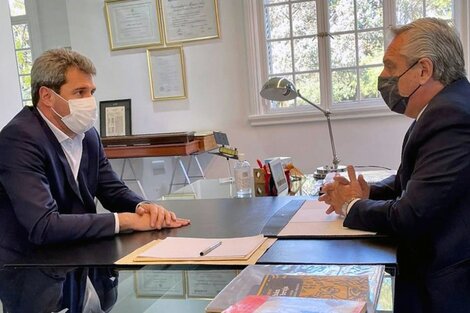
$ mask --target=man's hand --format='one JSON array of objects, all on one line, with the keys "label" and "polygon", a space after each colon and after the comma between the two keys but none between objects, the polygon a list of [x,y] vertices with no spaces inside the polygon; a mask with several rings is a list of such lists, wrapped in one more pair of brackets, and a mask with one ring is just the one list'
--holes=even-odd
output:
[{"label": "man's hand", "polygon": [[349,165],[347,168],[349,180],[339,175],[334,177],[334,182],[326,184],[322,187],[323,195],[319,197],[319,200],[324,202],[330,205],[326,212],[328,214],[335,212],[338,214],[342,214],[342,207],[344,203],[354,198],[365,199],[369,197],[370,188],[361,174],[357,179],[356,174],[353,166]]},{"label": "man's hand", "polygon": [[163,207],[154,203],[143,203],[136,208],[136,213],[122,213],[118,214],[120,227],[120,231],[134,230],[138,231],[142,231],[167,228],[176,228],[189,225],[191,221],[187,219],[177,218],[174,212],[167,210]]}]

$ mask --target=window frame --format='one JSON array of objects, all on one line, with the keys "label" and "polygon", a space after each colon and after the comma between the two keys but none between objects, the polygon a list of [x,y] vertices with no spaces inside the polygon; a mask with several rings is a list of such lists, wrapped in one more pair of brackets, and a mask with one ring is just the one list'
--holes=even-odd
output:
[{"label": "window frame", "polygon": [[[251,126],[299,123],[305,122],[324,121],[324,115],[313,107],[305,106],[276,110],[268,110],[268,100],[262,99],[259,93],[264,83],[268,79],[267,52],[264,25],[264,0],[244,0],[245,27],[248,69],[248,94],[250,99],[248,120]],[[326,108],[332,111],[332,119],[371,118],[385,116],[397,116],[388,109],[381,98],[357,101],[351,108],[351,103],[343,104],[339,103]],[[460,34],[464,49],[467,73],[469,68],[468,52],[470,47],[468,37],[470,32],[468,28],[470,24],[470,4],[465,0],[454,0],[454,23]],[[318,36],[318,40],[326,40],[325,44],[319,45],[320,76],[320,89],[325,90],[321,95],[321,104],[332,104],[332,93],[331,86],[325,82],[325,78],[331,81],[331,75],[328,68],[321,62],[329,62],[329,40]],[[384,25],[395,25],[395,16],[390,12],[395,12],[395,0],[383,0],[384,14]],[[325,1],[317,1],[318,25],[327,25],[328,19]],[[386,30],[384,34],[386,48],[389,42]],[[324,31],[319,28],[318,32]]]},{"label": "window frame", "polygon": [[13,26],[25,24],[27,26],[29,35],[29,48],[23,48],[17,49],[14,44],[14,49],[16,66],[18,78],[18,83],[20,87],[20,95],[23,106],[27,104],[32,102],[32,95],[28,98],[23,98],[21,79],[22,77],[31,76],[31,73],[25,74],[20,73],[18,64],[17,53],[19,51],[25,51],[30,50],[32,59],[33,61],[42,51],[41,47],[39,22],[37,16],[37,3],[33,0],[25,0],[25,15],[15,16],[10,16],[11,29],[12,33],[13,40],[15,40],[13,32]]}]

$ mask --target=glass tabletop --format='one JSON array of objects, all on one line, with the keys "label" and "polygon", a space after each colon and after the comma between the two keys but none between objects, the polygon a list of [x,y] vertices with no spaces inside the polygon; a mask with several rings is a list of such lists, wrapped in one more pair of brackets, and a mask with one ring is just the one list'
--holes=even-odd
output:
[{"label": "glass tabletop", "polygon": [[[200,313],[205,312],[208,305],[244,268],[240,266],[179,265],[163,265],[159,266],[146,266],[139,268],[116,268],[112,267],[86,268],[46,268],[14,269],[0,272],[3,288],[0,288],[0,312],[59,312],[63,313],[80,312],[103,312],[126,313],[131,312]],[[379,310],[386,310],[392,306],[392,281],[387,273],[380,288]],[[317,271],[330,272],[340,265],[298,265],[304,268],[309,267]],[[236,291],[241,294],[250,294],[252,289]],[[7,278],[9,274],[15,274],[14,278]]]}]

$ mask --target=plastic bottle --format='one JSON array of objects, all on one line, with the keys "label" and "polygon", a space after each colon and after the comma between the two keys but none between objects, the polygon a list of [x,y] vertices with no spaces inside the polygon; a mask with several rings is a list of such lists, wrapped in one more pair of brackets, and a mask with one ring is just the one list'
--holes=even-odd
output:
[{"label": "plastic bottle", "polygon": [[240,153],[238,155],[238,160],[234,167],[234,173],[236,192],[236,198],[247,198],[252,196],[253,179],[252,170],[249,162],[244,159],[244,154]]}]

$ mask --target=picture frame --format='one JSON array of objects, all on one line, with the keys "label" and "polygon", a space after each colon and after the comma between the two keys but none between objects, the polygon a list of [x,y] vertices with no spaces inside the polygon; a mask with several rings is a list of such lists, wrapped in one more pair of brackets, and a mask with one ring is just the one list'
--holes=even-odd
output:
[{"label": "picture frame", "polygon": [[101,137],[128,136],[132,134],[131,115],[131,99],[120,99],[118,100],[114,100],[100,101],[99,105],[100,107],[100,133]]},{"label": "picture frame", "polygon": [[182,46],[169,46],[171,47],[159,48],[153,48],[147,49],[147,56],[151,93],[152,100],[155,101],[182,99],[187,98],[186,78],[184,56]]},{"label": "picture frame", "polygon": [[141,269],[134,272],[135,292],[137,297],[160,297],[176,299],[186,297],[186,276],[183,270],[149,270]]},{"label": "picture frame", "polygon": [[218,6],[218,0],[160,0],[163,24],[165,43],[170,44],[220,38],[220,26]]},{"label": "picture frame", "polygon": [[160,10],[156,0],[105,0],[105,13],[110,49],[117,50],[142,47],[163,45],[162,24]]},{"label": "picture frame", "polygon": [[207,299],[213,299],[224,288],[239,274],[239,270],[187,270],[186,273],[186,284],[187,296],[188,298]]}]

